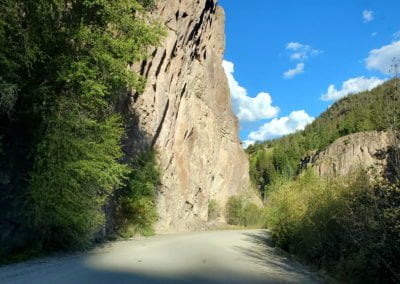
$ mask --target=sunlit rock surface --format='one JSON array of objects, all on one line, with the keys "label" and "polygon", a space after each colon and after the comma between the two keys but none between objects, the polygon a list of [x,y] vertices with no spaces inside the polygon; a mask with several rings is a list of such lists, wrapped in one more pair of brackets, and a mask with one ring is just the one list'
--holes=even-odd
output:
[{"label": "sunlit rock surface", "polygon": [[391,159],[390,154],[390,148],[394,145],[398,144],[398,139],[396,139],[393,133],[387,132],[370,131],[357,133],[342,137],[338,139],[323,151],[312,155],[304,159],[302,167],[313,168],[318,175],[324,177],[337,177],[349,175],[360,168],[368,170],[373,177],[382,177],[387,175],[388,165]]},{"label": "sunlit rock surface", "polygon": [[153,57],[134,68],[147,78],[147,86],[144,93],[139,95],[133,92],[129,99],[130,112],[133,116],[131,129],[128,140],[128,151],[133,152],[147,143],[154,146],[157,151],[162,175],[158,198],[159,223],[156,225],[158,233],[199,230],[205,227],[208,217],[208,204],[210,199],[215,199],[220,206],[222,215],[220,221],[224,220],[224,208],[229,197],[233,195],[244,195],[258,203],[259,201],[250,189],[248,170],[248,161],[238,138],[238,122],[232,111],[229,89],[222,65],[225,44],[224,25],[224,13],[214,0],[183,0],[179,1],[163,0],[158,2],[157,7],[153,13],[154,18],[164,23],[168,33],[161,46],[154,50]]}]

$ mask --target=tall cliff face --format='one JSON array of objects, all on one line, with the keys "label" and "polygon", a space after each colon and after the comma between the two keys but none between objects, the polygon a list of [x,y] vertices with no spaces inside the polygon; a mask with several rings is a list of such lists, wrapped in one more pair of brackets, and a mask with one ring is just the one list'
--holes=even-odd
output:
[{"label": "tall cliff face", "polygon": [[142,63],[137,70],[147,78],[147,85],[143,94],[132,94],[129,103],[130,111],[134,117],[129,137],[128,151],[133,152],[147,143],[154,147],[158,152],[160,168],[162,174],[158,197],[158,211],[160,219],[156,227],[158,232],[199,230],[207,223],[209,199],[215,199],[223,209],[229,196],[247,194],[251,196],[248,172],[248,161],[238,138],[238,122],[232,111],[229,91],[222,64],[225,41],[224,32],[224,11],[218,7],[215,0],[159,0],[153,17],[165,23],[168,34],[160,47],[154,51],[152,58]]}]

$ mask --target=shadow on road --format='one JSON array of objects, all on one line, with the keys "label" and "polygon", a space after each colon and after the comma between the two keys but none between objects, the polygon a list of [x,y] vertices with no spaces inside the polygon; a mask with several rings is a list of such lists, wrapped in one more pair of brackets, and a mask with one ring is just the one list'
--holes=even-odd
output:
[{"label": "shadow on road", "polygon": [[[232,271],[220,271],[217,273],[208,274],[210,273],[204,270],[204,275],[180,275],[175,277],[173,276],[164,276],[144,275],[124,272],[102,271],[96,271],[91,271],[92,276],[90,277],[91,283],[137,283],[156,284],[160,283],[167,284],[204,284],[202,283],[223,284],[229,283],[236,284],[258,284],[265,283],[270,284],[277,283],[301,283],[296,281],[291,282],[280,280],[277,278],[272,279],[268,277],[264,278],[236,273]],[[79,282],[82,283],[90,283],[88,282]]]},{"label": "shadow on road", "polygon": [[265,230],[261,230],[256,232],[243,233],[247,241],[251,242],[254,244],[253,248],[236,246],[235,249],[249,258],[249,260],[256,264],[264,267],[271,271],[275,271],[275,273],[287,276],[290,275],[295,282],[300,281],[302,283],[322,283],[321,279],[316,274],[309,271],[309,269],[299,263],[284,256],[282,251],[274,246],[273,242],[269,233]]}]

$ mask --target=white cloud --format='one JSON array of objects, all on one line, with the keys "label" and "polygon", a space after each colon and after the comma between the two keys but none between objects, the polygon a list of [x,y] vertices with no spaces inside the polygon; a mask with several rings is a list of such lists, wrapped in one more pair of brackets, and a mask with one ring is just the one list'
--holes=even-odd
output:
[{"label": "white cloud", "polygon": [[370,34],[373,36],[374,37],[378,35],[378,32],[374,32]]},{"label": "white cloud", "polygon": [[330,85],[326,93],[322,95],[321,99],[325,101],[330,101],[337,100],[346,96],[350,94],[353,94],[368,90],[370,90],[383,83],[386,80],[382,80],[375,77],[368,78],[362,77],[355,77],[357,78],[352,78],[342,83],[342,88],[339,90],[336,89],[335,85]]},{"label": "white cloud", "polygon": [[290,42],[286,45],[286,49],[290,51],[290,57],[292,60],[303,61],[304,61],[309,58],[309,57],[318,55],[322,53],[322,51],[317,49],[312,48],[310,45],[303,44],[298,42]]},{"label": "white cloud", "polygon": [[256,141],[247,140],[243,140],[245,141],[242,141],[243,148],[245,149],[249,147],[250,145],[254,145]]},{"label": "white cloud", "polygon": [[289,114],[289,116],[278,118],[276,118],[271,121],[266,123],[258,130],[250,133],[246,142],[247,144],[252,143],[255,141],[263,141],[279,137],[285,135],[293,133],[297,131],[302,130],[310,123],[315,119],[310,116],[303,110],[298,111],[294,111]]},{"label": "white cloud", "polygon": [[300,43],[301,42],[290,42],[286,44],[286,48],[289,52],[289,56],[292,60],[296,61],[300,61],[301,62],[297,64],[295,68],[287,70],[288,71],[284,72],[283,77],[287,79],[291,79],[297,75],[304,73],[305,64],[303,62],[307,60],[308,58],[321,54],[323,51],[316,49],[309,45]]},{"label": "white cloud", "polygon": [[372,21],[373,19],[374,21],[374,12],[371,10],[364,10],[362,15],[363,17],[364,23],[367,23]]},{"label": "white cloud", "polygon": [[232,98],[234,111],[240,121],[255,121],[263,119],[269,119],[277,116],[279,112],[279,108],[272,105],[272,100],[270,94],[262,92],[253,97],[248,96],[248,92],[244,87],[240,86],[236,79],[234,77],[234,63],[224,60],[223,63],[223,67],[225,71],[227,77]]},{"label": "white cloud", "polygon": [[294,69],[290,69],[283,74],[284,78],[290,79],[296,76],[297,75],[304,73],[304,69],[305,65],[304,63],[298,63]]},{"label": "white cloud", "polygon": [[298,42],[291,42],[287,44],[286,49],[291,50],[295,50],[295,51],[303,47],[304,45]]},{"label": "white cloud", "polygon": [[398,31],[394,33],[393,36],[394,39],[399,39],[400,37],[400,31]]},{"label": "white cloud", "polygon": [[391,66],[394,58],[400,59],[400,41],[396,41],[378,49],[370,50],[369,55],[365,60],[366,66],[369,70],[378,70],[384,74],[390,74],[391,70]]}]

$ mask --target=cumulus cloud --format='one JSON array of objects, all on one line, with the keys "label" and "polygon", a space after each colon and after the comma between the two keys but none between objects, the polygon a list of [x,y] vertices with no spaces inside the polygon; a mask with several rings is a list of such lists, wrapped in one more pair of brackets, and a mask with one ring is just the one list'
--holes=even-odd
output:
[{"label": "cumulus cloud", "polygon": [[364,22],[365,23],[366,23],[370,22],[374,20],[374,12],[371,10],[364,10],[362,15]]},{"label": "cumulus cloud", "polygon": [[304,44],[297,42],[289,42],[286,46],[286,51],[287,49],[290,53],[290,58],[294,60],[300,61],[304,61],[309,58],[309,57],[318,55],[319,54],[323,51],[316,49],[315,50],[312,46]]},{"label": "cumulus cloud", "polygon": [[372,89],[383,83],[385,81],[375,77],[367,78],[361,77],[352,78],[342,83],[342,88],[338,90],[334,84],[330,85],[326,93],[322,95],[321,99],[325,101],[332,101],[337,100],[346,96],[350,94],[353,94]]},{"label": "cumulus cloud", "polygon": [[294,69],[290,69],[283,74],[284,78],[289,79],[290,79],[296,76],[297,75],[304,73],[304,69],[305,65],[304,63],[298,63]]},{"label": "cumulus cloud", "polygon": [[393,36],[394,39],[399,39],[400,37],[400,31],[398,31],[394,33]]},{"label": "cumulus cloud", "polygon": [[370,70],[377,70],[384,74],[389,75],[391,71],[391,66],[394,58],[400,59],[400,41],[396,41],[388,45],[382,46],[381,48],[372,50],[369,52],[369,56],[365,59],[366,67]]},{"label": "cumulus cloud", "polygon": [[224,60],[223,63],[223,67],[227,76],[232,98],[234,111],[240,121],[255,121],[263,119],[269,119],[277,116],[279,112],[279,108],[272,105],[272,100],[270,94],[263,92],[259,93],[254,97],[250,97],[247,91],[244,87],[240,86],[238,82],[234,76],[234,63]]},{"label": "cumulus cloud", "polygon": [[310,116],[303,110],[293,111],[287,116],[279,118],[276,118],[268,122],[261,126],[259,130],[250,133],[246,142],[247,145],[252,145],[249,143],[254,143],[254,141],[263,141],[279,137],[285,135],[293,133],[297,131],[302,130],[310,123],[315,119]]}]

